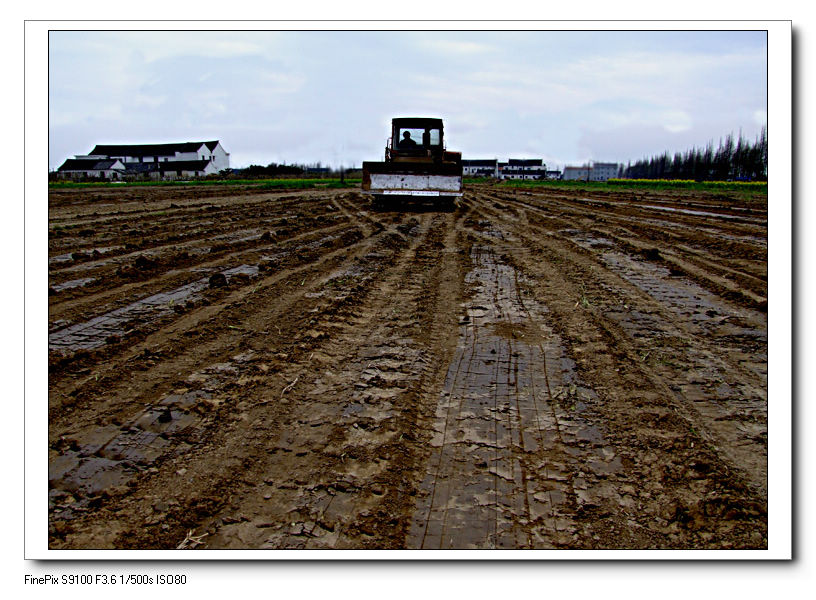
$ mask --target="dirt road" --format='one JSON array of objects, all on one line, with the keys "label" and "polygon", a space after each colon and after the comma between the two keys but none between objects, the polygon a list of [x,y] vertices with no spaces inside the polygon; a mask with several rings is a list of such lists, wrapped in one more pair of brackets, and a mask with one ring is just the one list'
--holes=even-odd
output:
[{"label": "dirt road", "polygon": [[102,548],[217,549],[767,548],[767,197],[681,192],[519,190],[471,185],[453,212],[372,210],[361,193],[345,190],[279,192],[215,186],[51,191],[49,205],[49,546],[54,549]]}]

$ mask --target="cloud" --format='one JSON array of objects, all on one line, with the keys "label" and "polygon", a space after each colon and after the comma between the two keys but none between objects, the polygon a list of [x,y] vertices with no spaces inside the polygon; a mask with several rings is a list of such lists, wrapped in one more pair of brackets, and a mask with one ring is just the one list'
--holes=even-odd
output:
[{"label": "cloud", "polygon": [[494,46],[482,43],[469,41],[451,40],[436,39],[432,40],[423,40],[419,45],[426,50],[436,53],[445,54],[463,55],[470,56],[480,54],[488,54],[494,52]]},{"label": "cloud", "polygon": [[692,124],[692,120],[689,114],[681,110],[668,110],[663,112],[662,117],[663,127],[668,131],[672,133],[678,133],[689,130]]},{"label": "cloud", "polygon": [[60,164],[67,155],[86,151],[85,145],[112,139],[125,142],[132,138],[222,139],[235,159],[246,156],[318,161],[373,159],[380,158],[391,117],[422,115],[445,117],[450,148],[490,157],[538,153],[556,162],[586,159],[640,158],[644,153],[703,143],[727,133],[766,123],[766,44],[760,32],[355,32],[193,32],[54,32],[49,37],[49,103],[51,164]]},{"label": "cloud", "polygon": [[764,65],[765,55],[758,50],[715,55],[656,49],[652,52],[625,52],[586,57],[567,62],[556,76],[556,80],[573,90],[579,90],[587,97],[628,98],[660,104],[711,105],[711,99],[728,93],[733,100],[735,92],[755,93],[756,77],[746,78],[748,72]]},{"label": "cloud", "polygon": [[123,46],[138,49],[146,62],[150,62],[183,56],[192,56],[204,59],[219,58],[231,58],[267,54],[276,46],[277,32],[254,32],[250,34],[242,32],[172,31],[148,31],[146,32],[104,32],[109,38],[111,46]]},{"label": "cloud", "polygon": [[611,129],[637,125],[652,125],[661,127],[670,132],[675,133],[690,129],[693,124],[693,119],[687,110],[675,108],[669,105],[655,105],[645,102],[626,102],[619,100],[609,102],[601,102],[587,106],[580,111],[582,123],[595,129]]}]

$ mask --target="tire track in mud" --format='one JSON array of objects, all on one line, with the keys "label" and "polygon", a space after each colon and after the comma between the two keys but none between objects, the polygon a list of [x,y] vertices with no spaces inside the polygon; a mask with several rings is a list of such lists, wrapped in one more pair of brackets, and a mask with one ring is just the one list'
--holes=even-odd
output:
[{"label": "tire track in mud", "polygon": [[[55,298],[49,308],[50,320],[64,320],[71,315],[106,302],[121,305],[128,302],[122,299],[123,292],[129,292],[129,300],[134,301],[133,294],[150,295],[153,290],[164,288],[168,283],[174,281],[184,285],[195,279],[197,272],[238,264],[257,259],[259,253],[264,260],[274,260],[276,256],[289,252],[288,246],[299,243],[307,239],[341,235],[346,229],[357,226],[350,221],[311,228],[304,233],[294,231],[289,235],[268,230],[261,231],[256,228],[250,236],[240,233],[240,238],[232,243],[217,242],[218,236],[192,242],[198,249],[186,243],[156,246],[88,263],[81,263],[74,268],[82,268],[84,274],[92,277],[97,285],[84,287],[78,299],[76,293],[65,299]],[[243,246],[250,246],[229,252],[231,246]],[[147,280],[130,282],[133,277]],[[266,253],[271,253],[272,257],[262,257]],[[62,309],[63,304],[69,312]],[[112,305],[111,310],[118,308]]]},{"label": "tire track in mud", "polygon": [[350,193],[338,196],[333,199],[332,203],[350,222],[355,223],[360,227],[369,235],[382,230],[385,226],[381,220],[373,217],[371,213],[363,208],[364,201],[361,196]]},{"label": "tire track in mud", "polygon": [[[263,294],[258,294],[297,275],[304,274],[303,285],[309,276],[319,272],[319,268],[327,261],[345,260],[345,256],[357,245],[363,245],[367,242],[356,237],[347,235],[332,238],[333,244],[325,244],[326,238],[317,238],[317,243],[311,242],[287,253],[295,258],[287,263],[288,269],[282,270],[272,270],[272,274],[263,276],[259,282],[252,282],[246,286],[246,279],[252,280],[248,275],[242,279],[236,278],[240,288],[235,291],[229,291],[225,298],[216,291],[216,295],[203,306],[198,306],[190,315],[183,315],[170,323],[164,323],[164,327],[170,327],[173,333],[181,333],[211,321],[220,312],[238,306],[249,297],[261,298]],[[260,268],[265,266],[264,271],[269,270],[270,266],[262,264],[254,267],[239,267],[238,270],[247,270],[256,274]],[[178,290],[165,292],[169,300]],[[154,308],[168,308],[162,303],[154,304]],[[161,329],[152,336],[161,336],[166,333]],[[66,329],[52,331],[53,336]],[[191,294],[195,290],[181,290]],[[149,345],[150,337],[142,345]],[[312,254],[303,253],[311,248]],[[121,330],[114,329],[113,333],[121,333]],[[97,337],[107,332],[99,331]],[[355,230],[351,228],[347,233]]]},{"label": "tire track in mud", "polygon": [[[188,389],[172,394],[167,398],[172,398],[171,403],[179,400],[179,392],[183,401],[193,405],[197,403],[211,409],[208,405],[224,403],[223,390],[225,385],[230,386],[229,380],[234,381],[237,377],[239,385],[244,386],[242,390],[252,392],[253,404],[258,404],[256,393],[260,393],[263,397],[268,393],[263,391],[263,385],[256,383],[258,379],[263,380],[267,379],[254,368],[258,365],[267,365],[281,361],[271,352],[263,349],[268,344],[250,344],[250,357],[245,356],[240,360],[229,360],[198,371],[199,375],[193,373],[186,383]],[[345,262],[346,266],[341,268],[333,274],[324,277],[320,283],[304,290],[306,297],[312,296],[312,302],[321,303],[314,308],[321,310],[329,310],[332,304],[345,302],[344,298],[350,298],[349,292],[353,293],[357,290],[367,291],[365,284],[370,283],[379,266],[388,264],[387,253],[379,256],[376,249],[383,241],[398,239],[403,233],[394,230],[390,230],[366,241],[358,252],[356,257],[352,256]],[[58,472],[52,473],[52,478],[57,485],[53,486],[56,491],[54,501],[57,509],[62,512],[57,513],[59,517],[58,521],[73,516],[70,511],[82,512],[83,506],[76,507],[76,499],[69,494],[76,491],[82,480],[93,481],[98,485],[105,487],[121,483],[121,478],[117,480],[108,476],[102,476],[100,469],[111,467],[109,463],[100,461],[106,456],[90,459],[94,468],[98,467],[95,473],[88,465],[89,460],[84,460],[84,470],[78,469],[73,461],[76,457],[70,451],[62,453],[69,459],[61,460],[53,460],[52,465]],[[73,448],[87,456],[89,452],[96,452],[91,446],[88,438],[82,441],[82,436],[74,436],[69,442],[69,448]],[[318,342],[323,338],[323,333],[317,334],[312,330],[305,333],[301,332],[301,339],[307,344]],[[228,422],[234,421],[234,417],[218,425],[218,431],[230,441],[230,436]],[[133,427],[132,422],[146,418],[137,416],[134,420],[128,421],[122,429],[130,431]],[[112,446],[116,446],[117,442],[115,439],[102,444],[104,451]],[[356,258],[365,258],[363,271],[358,270]],[[337,294],[337,299],[327,301],[325,293],[327,291],[332,294]],[[67,476],[68,486],[60,486],[58,480]],[[101,490],[88,488],[79,492],[90,492],[90,496]],[[224,347],[223,341],[217,340],[212,344],[216,347]],[[326,288],[319,293],[315,294],[308,291],[309,289],[316,290],[322,287]],[[162,406],[168,403],[166,399],[158,404],[158,411],[162,411]],[[265,321],[266,318],[256,314],[252,319]],[[225,410],[226,403],[218,413],[222,416],[226,416]],[[264,439],[257,442],[263,445],[268,445],[269,439]],[[269,412],[264,402],[260,413]],[[350,286],[348,292],[343,293],[342,286]],[[226,377],[227,381],[219,383],[217,379]],[[286,359],[287,363],[293,359],[290,353]],[[147,461],[141,461],[148,463],[156,457],[148,457]],[[365,254],[365,247],[374,249]],[[248,368],[250,375],[241,375]],[[156,414],[151,413],[153,422],[157,418]],[[171,421],[176,421],[177,415],[172,415]],[[174,371],[177,367],[168,366],[170,371]],[[247,454],[243,451],[238,451],[236,455]],[[300,354],[306,353],[306,349],[300,349]],[[253,439],[257,438],[257,434],[250,434]],[[248,414],[244,406],[244,418]],[[167,458],[171,459],[175,456],[171,453]],[[280,423],[273,423],[276,429]],[[260,390],[255,389],[258,385],[262,386]],[[207,477],[212,478],[214,474],[210,473]],[[342,281],[335,286],[334,281]],[[276,393],[280,393],[281,384]],[[277,380],[279,376],[277,375],[272,379]],[[412,229],[399,226],[406,230]],[[303,346],[302,342],[296,346]],[[246,382],[241,384],[242,378]],[[111,539],[109,534],[106,539]]]},{"label": "tire track in mud", "polygon": [[[686,227],[699,227],[702,231],[723,235],[735,230],[752,234],[751,241],[757,244],[756,233],[765,230],[767,210],[756,210],[743,206],[726,205],[713,202],[699,203],[689,202],[683,198],[662,197],[657,193],[657,198],[642,199],[632,192],[613,192],[585,191],[566,196],[563,192],[519,191],[504,191],[479,188],[479,192],[493,199],[534,209],[547,208],[565,213],[573,217],[587,215],[589,207],[594,218],[602,220],[610,218],[617,220],[634,219],[638,222],[656,224],[664,228],[673,229],[679,225]],[[590,199],[587,195],[596,196]]]},{"label": "tire track in mud", "polygon": [[[122,224],[156,224],[156,217],[168,217],[161,219],[162,225],[169,224],[174,232],[177,225],[190,219],[190,227],[197,228],[208,223],[195,218],[196,214],[216,214],[222,218],[222,225],[231,223],[235,217],[251,221],[247,215],[253,209],[260,210],[251,218],[256,221],[272,205],[279,216],[281,211],[296,208],[308,195],[285,193],[279,195],[256,189],[241,191],[233,187],[229,193],[205,194],[213,190],[138,190],[130,197],[121,190],[111,190],[98,194],[99,198],[66,204],[60,198],[66,194],[87,196],[81,191],[63,192],[49,192],[49,227],[52,233],[61,230],[67,233],[93,227],[102,235],[108,234],[105,228],[109,226],[120,234]],[[99,212],[105,208],[110,212]],[[57,237],[56,242],[64,241]],[[241,199],[236,204],[236,197]],[[161,196],[155,200],[154,195]]]},{"label": "tire track in mud", "polygon": [[[219,382],[209,375],[238,372],[229,362],[216,363],[192,374],[193,381],[205,381],[207,385],[201,389],[170,394],[127,419],[124,424],[117,422],[85,433],[75,432],[60,436],[55,444],[61,452],[51,463],[50,478],[56,496],[64,496],[66,492],[94,495],[125,482],[138,472],[142,466],[151,464],[165,452],[170,435],[200,426],[201,419],[195,417],[193,413],[216,407],[222,400],[213,399],[212,392]],[[146,352],[152,341],[149,337],[144,346],[145,356],[137,352],[115,368],[117,381],[122,379],[132,359],[164,355],[163,370],[172,372],[184,364],[190,364],[189,356],[183,353],[172,360],[168,353],[158,350]],[[238,290],[222,303],[220,308],[227,311],[241,304],[247,292]],[[205,309],[192,316],[195,320],[186,327],[197,325],[204,318],[213,319],[213,314],[202,315]],[[209,343],[209,347],[222,348],[224,344],[223,335]],[[278,309],[283,313],[299,299],[291,299],[288,304],[279,302]],[[319,263],[348,251],[347,246],[323,258]],[[191,364],[198,364],[207,354],[205,348],[196,348],[200,358]],[[268,287],[273,284],[268,281],[257,285],[252,293],[256,293],[261,286]],[[274,279],[293,276],[291,271]],[[228,329],[239,330],[243,328],[228,325]],[[68,506],[69,511],[77,511],[77,506]],[[61,429],[54,420],[52,429]],[[166,336],[168,331],[163,331],[156,335]],[[303,269],[314,268],[314,265],[307,265]],[[106,384],[104,376],[101,385]]]},{"label": "tire track in mud", "polygon": [[[492,207],[501,209],[521,207],[538,215],[544,220],[553,224],[552,229],[557,229],[556,222],[565,224],[592,223],[593,227],[614,226],[630,238],[639,240],[641,245],[647,240],[654,244],[666,247],[666,241],[671,240],[670,248],[676,248],[678,243],[696,244],[690,258],[707,255],[714,251],[718,252],[720,260],[733,263],[735,267],[748,268],[739,257],[745,255],[764,263],[767,252],[767,227],[757,219],[757,224],[737,229],[735,224],[725,220],[733,213],[724,214],[719,220],[715,212],[689,219],[682,218],[682,213],[672,213],[673,220],[666,218],[658,219],[647,211],[643,214],[639,202],[599,200],[563,197],[553,194],[535,194],[528,192],[522,197],[485,191],[486,196],[493,199]],[[684,202],[673,201],[675,210],[683,210]],[[691,229],[698,234],[700,239],[688,236]],[[737,211],[739,207],[730,206],[723,209],[729,211]],[[755,278],[756,273],[745,273]]]},{"label": "tire track in mud", "polygon": [[[246,304],[249,300],[262,311],[271,305],[275,307],[276,320],[280,320],[299,301],[301,293],[306,293],[320,284],[323,271],[337,266],[354,258],[355,252],[361,252],[379,238],[370,238],[337,248],[318,246],[319,255],[311,256],[312,262],[299,261],[300,265],[277,271],[241,286],[236,291],[228,290],[226,298],[222,295],[168,323],[164,323],[160,329],[135,342],[125,337],[124,354],[111,362],[111,356],[119,356],[116,346],[101,350],[110,358],[91,374],[89,368],[63,367],[69,377],[57,388],[51,381],[49,397],[52,408],[52,425],[60,423],[59,404],[67,402],[70,414],[80,409],[96,408],[101,405],[87,405],[101,393],[108,395],[133,385],[134,379],[143,377],[142,372],[147,369],[156,383],[173,379],[177,370],[192,361],[189,350],[192,346],[197,361],[213,360],[205,357],[224,353],[224,342],[254,331],[261,332],[269,329],[269,323],[261,323],[248,330],[224,323],[238,323],[248,313]],[[284,337],[278,326],[273,325],[279,339]],[[88,361],[83,357],[78,360],[80,365]],[[71,427],[64,423],[58,427]],[[132,396],[132,391],[124,392]]]},{"label": "tire track in mud", "polygon": [[[285,228],[289,221],[302,217],[311,218],[302,209],[305,196],[293,196],[277,198],[257,193],[252,197],[244,196],[236,203],[236,197],[226,198],[222,204],[175,199],[183,204],[156,203],[143,218],[132,214],[128,202],[119,201],[115,220],[106,220],[100,216],[89,222],[76,222],[71,214],[66,216],[66,224],[53,223],[53,209],[49,233],[49,246],[52,254],[69,251],[65,259],[56,261],[53,255],[49,262],[56,267],[66,262],[72,251],[90,252],[95,245],[126,241],[116,248],[120,251],[130,248],[138,250],[180,242],[194,243],[213,239],[239,231],[257,228]],[[325,212],[324,217],[331,216]]]},{"label": "tire track in mud", "polygon": [[[620,343],[633,344],[635,355],[641,358],[640,368],[662,393],[676,398],[686,414],[690,426],[721,451],[731,466],[739,470],[764,497],[767,483],[767,319],[764,314],[732,304],[646,260],[630,257],[611,240],[591,231],[560,229],[556,235],[564,234],[592,259],[606,267],[602,269],[581,267],[580,254],[567,255],[562,244],[555,249],[548,243],[521,234],[529,248],[539,246],[547,255],[569,260],[560,272],[583,276],[582,290],[577,296],[588,304],[598,305],[604,316],[596,322]],[[492,219],[501,219],[500,213],[487,210]],[[609,274],[621,277],[616,282]]]},{"label": "tire track in mud", "polygon": [[[306,217],[294,235],[306,243],[331,221],[351,228],[350,238],[262,264],[259,249],[240,250],[259,274],[212,292],[210,300],[145,328],[144,335],[93,351],[49,374],[50,548],[71,548],[253,548],[759,548],[767,546],[766,500],[743,470],[762,480],[760,469],[725,449],[756,436],[742,451],[763,452],[765,364],[764,317],[673,274],[626,243],[641,230],[617,224],[563,198],[551,217],[549,200],[531,195],[498,200],[480,189],[468,192],[454,213],[372,211],[357,192],[293,193],[282,212]],[[251,193],[231,200],[227,235],[242,236],[259,204]],[[170,286],[144,282],[156,294]],[[242,202],[254,207],[241,219]],[[174,194],[155,196],[169,204]]]},{"label": "tire track in mud", "polygon": [[[133,325],[142,328],[150,322],[171,314],[188,302],[193,304],[201,299],[201,292],[211,287],[210,278],[217,273],[224,274],[227,286],[231,279],[243,276],[254,278],[261,268],[275,268],[280,261],[294,255],[314,251],[315,247],[330,245],[337,240],[348,239],[349,235],[357,227],[341,224],[294,237],[278,244],[256,247],[244,251],[232,253],[216,260],[199,263],[180,272],[176,269],[144,282],[121,286],[105,292],[90,294],[81,299],[70,301],[72,311],[82,310],[87,306],[93,307],[105,303],[114,304],[112,310],[83,322],[64,325],[65,319],[57,320],[49,332],[49,348],[63,348],[67,350],[92,349],[104,345],[106,337],[113,335],[124,335],[128,323],[137,320]],[[52,317],[61,316],[58,304],[53,307]],[[167,290],[168,285],[179,285],[173,289]]]},{"label": "tire track in mud", "polygon": [[[690,320],[665,313],[668,308],[629,282],[611,277],[612,272],[586,260],[592,255],[585,251],[565,253],[565,247],[550,235],[532,236],[528,231],[517,229],[524,252],[510,252],[514,265],[521,266],[535,284],[534,293],[555,311],[552,322],[569,347],[579,369],[604,400],[594,406],[605,421],[628,470],[618,475],[621,500],[612,514],[626,517],[617,524],[617,536],[638,534],[624,547],[687,547],[720,543],[762,547],[766,542],[765,458],[766,439],[737,426],[744,418],[757,419],[761,429],[766,418],[765,390],[761,379],[753,389],[758,398],[756,413],[746,408],[738,394],[721,402],[711,386],[688,398],[671,391],[709,367],[710,355],[702,359],[691,351],[695,348],[708,354],[715,347],[704,331],[682,332],[680,339],[693,339],[691,350],[658,334],[654,340],[650,337],[656,326],[671,329]],[[689,361],[660,372],[648,358],[658,344],[666,344],[666,351]],[[476,201],[476,212],[484,214],[483,225],[501,223],[512,230],[517,224]],[[626,319],[641,316],[627,331],[619,329],[609,314],[625,306]],[[740,516],[725,524],[702,517],[731,510]],[[756,380],[750,373],[724,371],[742,386]],[[602,542],[610,537],[596,521],[591,524]],[[694,401],[701,402],[715,413],[700,411]],[[741,543],[729,539],[737,529]],[[635,506],[643,513],[633,514],[629,510]],[[632,493],[639,488],[647,490],[641,495]],[[756,360],[760,368],[763,363],[760,355]]]},{"label": "tire track in mud", "polygon": [[[527,201],[502,195],[503,203],[509,207],[520,206],[545,218],[552,219],[552,208],[557,213],[557,221],[563,222],[564,227],[571,226],[580,230],[582,223],[588,222],[591,214],[593,230],[633,249],[663,262],[673,269],[696,278],[717,293],[724,290],[738,298],[741,294],[754,304],[761,305],[767,298],[767,271],[756,272],[754,260],[750,265],[740,258],[732,258],[732,242],[723,247],[723,242],[733,238],[733,227],[719,226],[708,218],[687,223],[639,217],[635,214],[620,214],[607,211],[597,212],[609,206],[609,202],[584,199],[593,212],[588,214],[585,206],[576,206],[568,201],[537,195]],[[751,226],[752,237],[743,239],[744,251],[753,256],[761,252],[764,261],[767,251],[767,227]],[[715,227],[704,241],[694,241],[688,236],[689,226],[701,232],[707,225]],[[706,258],[715,247],[721,253],[717,264]],[[638,209],[638,204],[618,202],[618,209]],[[609,224],[616,227],[615,233],[609,229]],[[696,248],[689,247],[689,243],[696,243]],[[567,215],[572,219],[571,224],[566,219]],[[667,246],[666,240],[674,241]],[[658,255],[656,245],[661,249]],[[681,231],[672,231],[676,227]]]},{"label": "tire track in mud", "polygon": [[[295,488],[268,479],[234,511],[242,516],[242,523],[224,525],[224,517],[207,547],[316,548],[401,547],[404,515],[411,497],[410,481],[420,449],[414,425],[418,417],[418,398],[433,349],[418,339],[421,316],[417,308],[418,297],[424,292],[431,260],[418,258],[428,246],[434,246],[450,223],[428,214],[417,217],[404,218],[398,227],[413,239],[370,297],[329,332],[329,341],[319,346],[312,357],[317,366],[297,364],[288,369],[290,376],[314,388],[297,399],[292,425],[277,443],[283,451],[273,451],[273,461],[266,469],[275,474],[295,467]],[[287,449],[315,454],[315,461],[284,468],[291,460]]]},{"label": "tire track in mud", "polygon": [[[591,496],[609,492],[596,485],[590,493],[580,471],[591,464],[605,473],[615,472],[621,464],[613,449],[604,443],[600,430],[576,411],[570,416],[559,405],[559,399],[583,404],[579,398],[589,399],[595,394],[578,381],[557,335],[531,312],[532,299],[523,300],[518,284],[518,272],[502,260],[494,238],[503,239],[502,232],[491,228],[471,247],[472,269],[466,277],[473,296],[465,303],[455,358],[451,362],[440,397],[430,443],[433,450],[421,488],[406,548],[445,549],[552,548],[588,543],[575,516],[577,508],[592,502]],[[538,316],[547,311],[542,307],[536,307]]]},{"label": "tire track in mud", "polygon": [[[761,342],[767,339],[761,334],[767,319],[766,314],[741,306],[736,306],[729,300],[700,287],[694,279],[685,279],[669,268],[642,255],[639,248],[611,234],[603,227],[589,227],[577,228],[567,225],[555,231],[549,231],[532,224],[531,229],[543,231],[542,240],[556,238],[574,246],[577,251],[564,255],[577,260],[582,253],[622,279],[615,284],[605,284],[603,289],[615,294],[616,288],[626,288],[624,281],[639,293],[673,314],[665,320],[682,323],[690,334],[716,336],[727,341],[738,331],[735,327],[726,332],[722,331],[723,323],[729,321],[744,323],[743,327],[755,329]],[[728,346],[720,352],[721,359],[727,360],[736,353],[737,347]],[[482,209],[486,217],[507,221],[500,212],[489,209]],[[530,248],[541,244],[537,239],[526,236]],[[746,330],[742,330],[747,336],[754,337]],[[563,252],[564,245],[559,245],[558,250]],[[759,370],[760,376],[765,377],[764,371]],[[742,368],[735,362],[732,367]]]}]

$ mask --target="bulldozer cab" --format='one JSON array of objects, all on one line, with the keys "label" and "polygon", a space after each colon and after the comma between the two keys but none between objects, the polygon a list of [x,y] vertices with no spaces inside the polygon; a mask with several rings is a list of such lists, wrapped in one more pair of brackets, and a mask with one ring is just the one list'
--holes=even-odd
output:
[{"label": "bulldozer cab", "polygon": [[455,199],[462,196],[462,169],[461,152],[445,151],[442,120],[438,118],[401,117],[392,119],[391,136],[386,144],[384,162],[364,161],[361,188],[363,192],[371,195],[373,206],[393,205],[406,202],[429,202],[446,209],[452,208]]},{"label": "bulldozer cab", "polygon": [[443,150],[443,129],[441,119],[421,118],[399,118],[392,121],[392,134],[386,158],[396,160],[402,158],[411,160],[441,158]]}]

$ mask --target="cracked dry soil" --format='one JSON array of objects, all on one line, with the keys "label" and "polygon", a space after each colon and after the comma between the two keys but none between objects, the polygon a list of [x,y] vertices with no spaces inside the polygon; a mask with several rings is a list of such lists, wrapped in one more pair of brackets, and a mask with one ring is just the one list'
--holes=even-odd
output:
[{"label": "cracked dry soil", "polygon": [[359,192],[344,190],[273,192],[242,187],[139,188],[51,190],[49,200],[48,520],[50,549],[761,549],[767,547],[767,198],[733,193],[516,190],[497,185],[472,185],[453,211],[373,210]]}]

